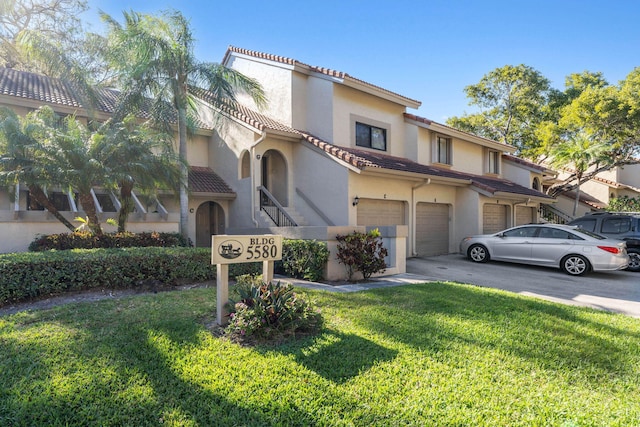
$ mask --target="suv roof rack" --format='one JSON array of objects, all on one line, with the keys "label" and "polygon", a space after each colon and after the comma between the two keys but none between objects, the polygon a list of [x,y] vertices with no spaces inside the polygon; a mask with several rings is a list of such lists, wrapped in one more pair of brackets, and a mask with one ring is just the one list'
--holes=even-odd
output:
[{"label": "suv roof rack", "polygon": [[617,212],[609,211],[598,211],[594,212],[589,212],[584,215],[640,215],[640,212],[623,212],[615,211]]}]

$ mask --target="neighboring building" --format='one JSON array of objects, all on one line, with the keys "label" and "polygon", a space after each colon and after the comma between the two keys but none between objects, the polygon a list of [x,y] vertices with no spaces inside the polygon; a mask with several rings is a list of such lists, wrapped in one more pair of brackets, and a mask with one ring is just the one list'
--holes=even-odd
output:
[{"label": "neighboring building", "polygon": [[[632,165],[618,166],[606,171],[598,173],[595,177],[583,183],[580,187],[579,202],[575,217],[580,217],[587,213],[604,210],[608,206],[612,199],[626,196],[632,198],[640,198],[640,164],[630,164]],[[566,214],[567,218],[573,218],[573,210],[576,194],[576,190],[561,193],[557,198],[557,202],[555,208]],[[566,179],[574,171],[568,170],[560,170],[557,179],[559,181]]]},{"label": "neighboring building", "polygon": [[[270,104],[259,112],[248,98],[239,97],[239,104],[217,110],[226,118],[218,129],[205,125],[189,143],[190,183],[190,237],[199,246],[209,246],[211,234],[271,232],[291,237],[314,238],[328,241],[330,249],[335,248],[335,234],[370,227],[380,227],[390,252],[388,272],[404,272],[406,257],[456,253],[461,239],[466,235],[494,232],[513,225],[538,221],[538,206],[555,201],[540,190],[550,170],[513,157],[514,147],[476,136],[407,112],[420,106],[420,102],[363,81],[341,72],[312,66],[288,58],[230,47],[222,63],[260,81]],[[41,97],[40,92],[54,89],[61,82],[24,73],[0,69],[0,104],[21,108],[22,113],[46,102],[59,112],[81,114],[80,106],[56,95]],[[24,191],[17,203],[0,191],[0,231],[10,234],[14,244],[0,243],[1,250],[24,250],[35,234],[66,231],[43,212],[29,212]],[[130,226],[133,231],[145,229],[177,230],[177,203],[169,197],[154,202],[152,210],[141,205]],[[332,261],[328,272],[329,278],[338,278],[343,270]],[[202,123],[212,123],[210,108],[200,108]],[[24,80],[6,80],[6,74],[21,76]],[[28,85],[28,81],[38,81],[39,91]]]}]

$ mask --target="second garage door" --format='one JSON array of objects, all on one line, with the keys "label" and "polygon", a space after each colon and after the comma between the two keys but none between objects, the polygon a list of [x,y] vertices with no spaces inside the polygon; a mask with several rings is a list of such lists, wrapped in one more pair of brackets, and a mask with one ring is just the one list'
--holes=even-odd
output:
[{"label": "second garage door", "polygon": [[536,211],[534,207],[516,206],[516,225],[531,224],[536,222],[535,217]]},{"label": "second garage door", "polygon": [[505,205],[489,204],[485,204],[483,210],[483,234],[492,234],[498,232],[507,228],[507,208]]},{"label": "second garage door", "polygon": [[445,204],[427,203],[418,203],[416,207],[416,251],[419,256],[431,256],[445,254],[449,254],[449,205]]},{"label": "second garage door", "polygon": [[402,225],[406,225],[405,216],[405,203],[400,201],[365,199],[360,199],[357,208],[357,224],[360,226],[381,226]]}]

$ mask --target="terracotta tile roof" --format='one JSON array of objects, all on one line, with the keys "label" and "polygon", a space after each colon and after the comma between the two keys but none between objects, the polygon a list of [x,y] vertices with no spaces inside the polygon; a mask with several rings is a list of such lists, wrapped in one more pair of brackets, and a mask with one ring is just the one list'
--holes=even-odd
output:
[{"label": "terracotta tile roof", "polygon": [[[48,104],[74,108],[86,108],[79,95],[72,84],[63,80],[38,74],[0,67],[0,95],[10,96],[27,99]],[[97,88],[96,110],[109,114],[114,112],[120,92],[113,89]],[[150,119],[149,106],[144,106],[136,115],[144,119]],[[201,129],[212,129],[212,126],[196,119],[196,126]],[[170,121],[174,124],[177,120],[177,115],[174,111]]]},{"label": "terracotta tile roof", "polygon": [[525,159],[508,154],[502,154],[502,158],[515,163],[534,169],[538,170],[542,172],[554,172],[554,171],[542,165],[537,164],[529,161]]},{"label": "terracotta tile roof", "polygon": [[508,147],[512,147],[511,146],[502,142],[494,140],[481,136],[465,131],[458,129],[448,125],[431,120],[427,118],[421,117],[414,114],[408,113],[404,113],[404,117],[411,120],[428,125],[436,124],[435,125],[449,129],[453,131],[459,132],[470,136],[482,140],[495,144],[500,144]]},{"label": "terracotta tile roof", "polygon": [[235,193],[222,178],[218,175],[209,167],[203,167],[191,166],[188,177],[189,189],[191,192],[200,193],[207,193],[228,194],[233,195]]},{"label": "terracotta tile roof", "polygon": [[[584,192],[580,192],[579,198],[579,202],[587,205],[593,208],[598,209],[602,209],[606,208],[607,204],[599,200]],[[576,191],[565,191],[561,193],[561,195],[571,200],[575,200],[576,196]]]},{"label": "terracotta tile roof", "polygon": [[348,79],[389,94],[403,98],[411,102],[420,105],[421,102],[404,96],[397,93],[354,77],[344,72],[339,71],[323,67],[309,65],[294,59],[276,55],[261,52],[230,46],[229,46],[222,63],[225,63],[231,52],[268,60],[284,64],[295,66],[300,66],[309,69],[310,71],[341,79]]},{"label": "terracotta tile roof", "polygon": [[260,130],[277,130],[299,135],[306,141],[334,157],[343,161],[359,169],[374,168],[414,173],[430,176],[464,180],[475,186],[491,193],[502,192],[553,199],[543,193],[502,179],[468,174],[434,166],[421,164],[408,159],[371,151],[338,146],[325,141],[309,133],[291,128],[241,105],[229,105],[224,108],[224,112]]},{"label": "terracotta tile roof", "polygon": [[504,179],[470,174],[451,170],[431,165],[426,165],[418,163],[406,158],[397,157],[365,150],[335,146],[310,135],[302,133],[305,139],[322,150],[360,169],[376,168],[414,173],[430,176],[463,180],[485,191],[492,193],[502,192],[535,197],[552,199],[552,197],[533,189],[525,187]]}]

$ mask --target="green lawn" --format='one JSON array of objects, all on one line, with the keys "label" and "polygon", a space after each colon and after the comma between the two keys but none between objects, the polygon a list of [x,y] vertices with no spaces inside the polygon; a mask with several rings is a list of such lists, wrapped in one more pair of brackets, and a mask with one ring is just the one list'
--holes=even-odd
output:
[{"label": "green lawn", "polygon": [[509,293],[456,284],[433,283],[346,294],[315,292],[304,292],[322,311],[326,325],[321,334],[279,346],[243,347],[210,333],[206,325],[215,319],[215,289],[200,289],[65,306],[41,312],[26,312],[0,318],[0,426],[108,425],[263,426],[406,426],[640,426],[640,320],[622,316],[524,298]]}]

